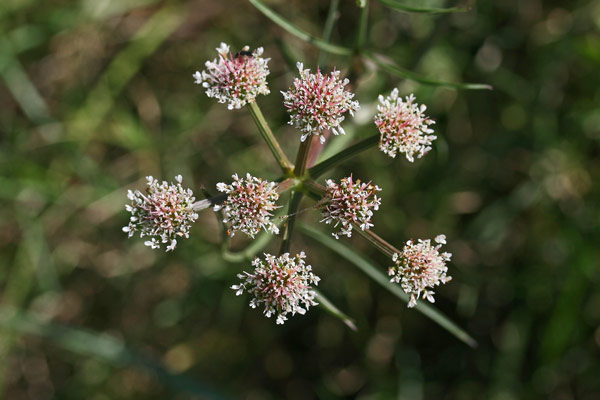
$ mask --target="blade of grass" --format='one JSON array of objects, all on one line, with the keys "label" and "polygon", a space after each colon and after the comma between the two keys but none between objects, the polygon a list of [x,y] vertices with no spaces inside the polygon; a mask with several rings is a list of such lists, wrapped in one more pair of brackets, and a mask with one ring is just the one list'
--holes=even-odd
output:
[{"label": "blade of grass", "polygon": [[133,37],[127,47],[114,57],[99,80],[97,84],[90,92],[83,104],[72,117],[69,127],[69,136],[73,139],[85,142],[93,138],[101,124],[112,107],[117,97],[126,85],[140,69],[144,63],[154,52],[174,31],[180,24],[185,15],[181,8],[166,5],[151,16]]},{"label": "blade of grass", "polygon": [[454,7],[446,8],[424,7],[419,7],[407,5],[394,0],[379,0],[382,4],[397,11],[411,13],[437,14],[450,13],[462,12],[466,12],[470,11],[470,7]]},{"label": "blade of grass", "polygon": [[357,327],[352,319],[340,310],[326,297],[317,289],[313,288],[312,290],[317,294],[317,300],[319,301],[319,305],[324,308],[333,315],[338,318],[347,326],[353,331],[357,331]]},{"label": "blade of grass", "polygon": [[493,90],[492,86],[487,84],[473,83],[456,83],[439,81],[427,78],[411,71],[400,67],[390,62],[383,61],[384,56],[374,53],[363,51],[361,54],[368,59],[372,60],[377,65],[384,70],[395,75],[420,83],[427,85],[451,88],[455,89],[474,90]]},{"label": "blade of grass", "polygon": [[29,77],[21,64],[18,60],[10,42],[4,38],[0,38],[0,75],[3,79],[8,89],[27,117],[36,124],[41,124],[55,121],[50,114],[47,104]]},{"label": "blade of grass", "polygon": [[331,44],[324,40],[316,37],[300,29],[268,7],[259,0],[249,0],[249,2],[268,18],[286,31],[302,40],[312,44],[321,49],[330,53],[340,55],[352,55],[355,50],[348,48]]},{"label": "blade of grass", "polygon": [[[24,243],[21,243],[12,262],[12,266],[8,280],[3,287],[2,296],[0,300],[2,304],[9,305],[13,307],[22,307],[25,303],[33,288],[35,281],[35,272],[34,268],[29,261],[29,257],[27,247]],[[0,335],[0,360],[7,360],[17,340],[17,335],[11,332],[7,332]],[[10,364],[3,361],[0,365],[0,398],[2,398],[6,388],[6,378]]]},{"label": "blade of grass", "polygon": [[23,214],[23,212],[17,211],[20,227],[23,233],[23,238],[22,242],[29,257],[29,262],[36,272],[37,277],[37,281],[41,290],[46,291],[60,291],[61,287],[58,276],[58,274],[43,227],[39,219],[32,218]]},{"label": "blade of grass", "polygon": [[[382,286],[404,302],[408,303],[409,299],[408,295],[402,291],[401,287],[390,282],[388,276],[382,272],[373,262],[367,259],[339,241],[324,233],[316,229],[304,224],[298,224],[299,230],[306,235],[314,239],[327,247],[356,266],[376,282]],[[478,343],[465,331],[439,311],[423,302],[419,302],[414,308],[423,314],[445,329],[457,338],[474,349]]]},{"label": "blade of grass", "polygon": [[224,397],[216,393],[205,384],[182,374],[175,374],[168,370],[166,366],[157,361],[139,353],[130,348],[122,341],[115,337],[105,334],[45,321],[29,313],[19,312],[11,308],[0,307],[0,329],[20,334],[27,334],[39,336],[48,339],[61,348],[84,356],[93,357],[104,360],[118,367],[123,366],[130,366],[142,369],[175,389],[205,398],[220,399]]}]

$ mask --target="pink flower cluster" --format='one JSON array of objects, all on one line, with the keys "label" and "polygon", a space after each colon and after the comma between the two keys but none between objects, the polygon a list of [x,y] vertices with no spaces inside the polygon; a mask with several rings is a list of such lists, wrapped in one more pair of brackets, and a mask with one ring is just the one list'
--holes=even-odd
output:
[{"label": "pink flower cluster", "polygon": [[270,93],[266,79],[270,72],[267,65],[269,59],[262,58],[263,51],[262,47],[250,52],[250,48],[246,46],[236,55],[231,54],[229,46],[223,42],[217,50],[220,58],[205,62],[206,70],[201,72],[197,71],[193,76],[197,84],[201,84],[206,90],[207,96],[215,98],[221,103],[228,103],[228,109],[238,109],[247,104],[253,102],[259,94],[266,95]]},{"label": "pink flower cluster", "polygon": [[280,194],[277,193],[277,184],[274,182],[269,182],[247,174],[245,179],[239,178],[236,174],[232,176],[234,180],[230,185],[223,183],[218,183],[216,188],[220,191],[228,194],[227,199],[221,204],[214,207],[214,211],[223,210],[225,215],[223,222],[230,224],[229,236],[234,236],[235,231],[240,231],[245,233],[252,238],[263,229],[275,234],[279,233],[277,226],[269,220],[273,211],[279,207],[275,206]]},{"label": "pink flower cluster", "polygon": [[302,132],[301,141],[303,141],[310,135],[320,136],[321,144],[326,140],[323,136],[324,131],[329,129],[335,135],[346,133],[340,124],[344,119],[343,113],[348,112],[353,116],[360,107],[358,101],[352,101],[354,94],[343,88],[349,83],[348,79],[340,80],[340,71],[332,71],[329,76],[321,74],[319,68],[316,74],[311,74],[309,69],[305,69],[300,61],[297,65],[301,78],[295,78],[293,84],[287,92],[282,92],[284,99],[284,105],[290,114],[289,124],[293,125]]},{"label": "pink flower cluster", "polygon": [[429,135],[434,132],[429,126],[435,122],[424,115],[426,108],[425,104],[420,106],[414,102],[415,98],[412,94],[406,97],[406,102],[399,98],[397,87],[388,97],[379,96],[378,114],[374,117],[374,121],[381,134],[379,149],[394,159],[399,152],[404,153],[409,162],[414,162],[414,155],[420,158],[428,152],[431,148],[432,141],[436,139],[436,135]]},{"label": "pink flower cluster", "polygon": [[446,239],[445,235],[438,235],[434,240],[438,245],[432,246],[429,239],[425,240],[419,239],[416,244],[411,240],[408,241],[400,254],[395,253],[392,260],[397,264],[389,268],[388,273],[391,278],[391,282],[395,282],[400,284],[404,292],[410,295],[410,299],[408,307],[414,307],[422,292],[422,298],[426,299],[432,303],[435,301],[433,297],[434,293],[431,288],[442,283],[446,283],[450,281],[452,277],[446,276],[447,272],[446,262],[451,260],[451,254],[446,252],[442,253],[439,252],[442,244],[446,244]]},{"label": "pink flower cluster", "polygon": [[378,210],[382,200],[374,194],[381,189],[377,186],[370,183],[362,183],[359,179],[354,181],[352,176],[344,178],[338,184],[331,180],[327,180],[327,184],[325,196],[328,200],[322,211],[323,217],[322,221],[328,224],[333,222],[335,227],[341,224],[340,231],[332,234],[338,240],[340,234],[351,237],[353,224],[358,224],[363,231],[369,229],[373,226],[371,219],[374,210]]},{"label": "pink flower cluster", "polygon": [[153,238],[143,243],[152,248],[160,248],[160,244],[169,243],[166,250],[171,252],[176,246],[178,237],[188,238],[191,224],[197,220],[198,214],[194,211],[193,206],[195,199],[191,190],[181,187],[182,177],[179,175],[175,177],[177,184],[170,184],[165,181],[160,183],[151,176],[147,177],[147,188],[145,194],[137,190],[133,193],[130,189],[127,194],[131,204],[126,206],[126,210],[131,213],[129,224],[122,228],[124,232],[128,233],[128,237],[132,237],[138,231],[141,237],[150,236]]},{"label": "pink flower cluster", "polygon": [[318,305],[315,301],[316,293],[311,290],[311,285],[317,285],[321,278],[312,273],[312,267],[304,262],[306,253],[302,252],[291,258],[289,252],[277,257],[264,253],[265,261],[257,257],[251,262],[254,269],[253,273],[244,272],[237,277],[243,280],[239,285],[232,285],[232,289],[236,290],[236,295],[241,295],[245,290],[253,297],[250,302],[250,307],[255,308],[264,303],[264,314],[268,317],[275,315],[277,324],[283,324],[287,319],[286,314],[304,314],[310,306]]}]

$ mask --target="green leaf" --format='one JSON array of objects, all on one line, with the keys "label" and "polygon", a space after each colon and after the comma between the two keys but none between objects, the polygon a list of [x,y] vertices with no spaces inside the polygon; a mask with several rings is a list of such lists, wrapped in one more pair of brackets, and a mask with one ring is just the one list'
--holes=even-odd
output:
[{"label": "green leaf", "polygon": [[219,399],[224,398],[197,380],[184,375],[173,373],[159,362],[141,354],[127,347],[123,341],[107,334],[67,326],[43,320],[30,313],[23,313],[7,307],[0,307],[0,329],[22,334],[36,335],[47,339],[66,350],[85,356],[101,359],[118,367],[129,366],[140,368],[151,374],[156,378],[175,389],[183,391],[204,398]]},{"label": "green leaf", "polygon": [[309,175],[313,178],[318,178],[321,174],[360,153],[378,144],[380,139],[380,133],[366,138],[327,159],[314,166],[309,169]]},{"label": "green leaf", "polygon": [[453,83],[433,80],[422,76],[416,73],[393,64],[394,63],[383,61],[384,56],[377,54],[364,51],[362,54],[383,69],[391,73],[407,79],[427,85],[445,87],[457,89],[476,90],[493,90],[492,86],[487,84],[473,83]]},{"label": "green leaf", "polygon": [[[376,282],[407,304],[409,301],[409,296],[402,291],[401,287],[390,282],[388,276],[382,272],[375,264],[341,242],[322,232],[305,224],[298,224],[299,230],[332,250],[356,266]],[[466,332],[438,310],[420,301],[414,308],[445,329],[457,338],[473,348],[477,347],[477,342]]]},{"label": "green leaf", "polygon": [[461,12],[466,12],[470,11],[470,7],[459,7],[443,8],[417,7],[403,4],[397,1],[393,0],[379,0],[382,4],[388,7],[401,12],[415,13],[434,14],[450,13]]},{"label": "green leaf", "polygon": [[350,55],[354,53],[353,49],[343,47],[331,44],[324,40],[316,37],[300,29],[268,7],[259,0],[249,0],[250,3],[271,20],[289,33],[309,43],[310,43],[323,50],[333,54],[344,55]]}]

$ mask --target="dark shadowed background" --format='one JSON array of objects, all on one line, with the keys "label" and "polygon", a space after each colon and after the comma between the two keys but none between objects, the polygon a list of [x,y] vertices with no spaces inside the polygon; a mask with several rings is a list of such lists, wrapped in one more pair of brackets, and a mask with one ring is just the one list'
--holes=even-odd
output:
[{"label": "dark shadowed background", "polygon": [[[210,189],[239,172],[276,180],[280,174],[246,109],[232,111],[206,97],[191,75],[213,57],[222,40],[235,48],[264,46],[270,60],[270,95],[257,101],[292,159],[301,135],[288,125],[280,91],[287,88],[296,72],[288,66],[291,58],[314,70],[321,51],[283,31],[246,1],[66,0],[2,0],[0,11],[0,397],[8,400],[83,399],[95,400],[219,398],[264,399],[526,399],[600,399],[600,188],[600,1],[477,1],[470,12],[438,15],[399,13],[371,0],[367,46],[422,75],[444,81],[489,83],[494,91],[453,90],[406,81],[357,58],[329,55],[323,70],[356,68],[350,78],[362,111],[343,123],[348,135],[331,139],[327,155],[377,131],[372,121],[377,95],[398,86],[403,96],[413,92],[436,121],[434,151],[412,164],[401,157],[392,160],[373,148],[325,175],[337,179],[352,174],[382,186],[382,208],[374,216],[375,231],[398,247],[408,238],[432,238],[439,233],[447,234],[452,282],[436,290],[436,306],[469,332],[480,344],[473,350],[406,305],[320,243],[296,231],[291,251],[305,250],[328,298],[357,321],[356,333],[318,306],[280,326],[248,306],[249,296],[236,297],[230,287],[250,262],[224,262],[219,249],[220,229],[213,212],[205,210],[190,235],[172,254],[149,249],[140,238],[128,239],[121,229],[129,219],[124,209],[127,189],[143,189],[146,175],[168,180],[181,173],[186,187]],[[329,1],[272,0],[265,3],[304,30],[321,37],[329,6]],[[353,47],[360,13],[354,1],[341,0],[332,42]],[[359,237],[341,238],[385,268],[391,263]],[[318,226],[319,214],[309,210],[298,217],[307,224]],[[247,242],[237,235],[233,248],[243,248]],[[440,1],[405,3],[449,6]],[[277,251],[276,239],[266,249]]]}]

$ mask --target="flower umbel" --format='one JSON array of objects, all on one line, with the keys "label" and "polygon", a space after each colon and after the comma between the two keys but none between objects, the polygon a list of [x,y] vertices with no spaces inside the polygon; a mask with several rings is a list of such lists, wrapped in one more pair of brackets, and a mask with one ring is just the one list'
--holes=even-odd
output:
[{"label": "flower umbel", "polygon": [[391,157],[395,158],[398,152],[403,153],[410,162],[414,162],[415,153],[419,159],[431,149],[432,141],[436,139],[436,135],[429,135],[435,131],[428,127],[436,122],[424,115],[427,106],[414,103],[415,99],[413,94],[406,97],[404,102],[398,95],[398,90],[396,87],[386,99],[380,94],[378,99],[380,103],[377,107],[378,113],[373,119],[381,134],[379,149]]},{"label": "flower umbel", "polygon": [[265,261],[257,257],[251,262],[254,269],[253,273],[244,272],[243,274],[238,274],[238,278],[244,280],[238,285],[232,285],[232,289],[236,290],[236,295],[241,295],[245,290],[253,297],[249,304],[253,309],[264,303],[264,314],[268,317],[275,315],[277,324],[283,324],[287,319],[286,314],[304,314],[310,306],[318,305],[315,301],[316,293],[311,290],[311,284],[317,285],[321,278],[312,273],[312,267],[304,262],[306,253],[302,252],[291,258],[289,252],[277,257],[264,253]]},{"label": "flower umbel", "polygon": [[434,303],[434,292],[430,289],[441,283],[446,283],[451,280],[451,276],[446,276],[447,270],[446,262],[451,260],[451,254],[446,252],[440,254],[439,250],[443,244],[447,244],[445,235],[438,235],[434,240],[438,245],[432,246],[429,239],[425,240],[419,239],[416,244],[411,240],[408,241],[400,254],[395,253],[392,259],[396,265],[389,268],[388,273],[391,278],[391,282],[395,282],[400,284],[404,292],[410,295],[410,300],[407,307],[414,307],[419,297],[423,294],[422,298]]},{"label": "flower umbel", "polygon": [[326,196],[329,200],[322,210],[323,218],[321,222],[328,224],[334,222],[336,227],[341,224],[340,232],[332,233],[337,240],[340,234],[350,237],[352,232],[353,223],[359,224],[362,231],[372,228],[371,218],[373,214],[373,210],[378,210],[381,200],[374,194],[381,189],[377,186],[370,183],[362,183],[359,179],[354,181],[351,174],[351,177],[343,178],[338,185],[332,180],[327,180]]},{"label": "flower umbel", "polygon": [[309,69],[304,69],[302,63],[298,62],[297,66],[301,78],[295,78],[293,84],[287,92],[281,92],[284,97],[284,105],[291,114],[289,124],[293,125],[303,133],[301,141],[305,140],[310,134],[320,137],[321,144],[326,140],[323,136],[324,131],[330,129],[334,135],[346,134],[340,124],[344,119],[343,114],[348,111],[352,116],[360,107],[358,101],[351,101],[355,94],[343,89],[349,83],[348,79],[340,80],[340,71],[335,70],[328,75],[323,75],[318,68],[317,74],[311,74]]},{"label": "flower umbel", "polygon": [[225,215],[224,222],[230,224],[229,235],[234,237],[235,231],[240,231],[245,233],[252,238],[263,229],[275,234],[279,233],[277,226],[270,221],[271,212],[278,208],[275,204],[279,197],[276,183],[265,181],[247,174],[245,179],[240,179],[236,173],[233,177],[234,181],[229,185],[222,183],[218,183],[217,188],[220,192],[224,192],[228,194],[227,199],[220,205],[214,207],[215,211],[223,209]]},{"label": "flower umbel", "polygon": [[261,47],[251,52],[249,46],[243,47],[242,51],[234,55],[227,44],[221,43],[220,47],[216,49],[220,58],[205,62],[206,70],[194,72],[195,83],[200,84],[206,89],[206,96],[215,98],[221,103],[228,103],[228,109],[238,109],[247,104],[253,102],[259,94],[266,95],[270,93],[266,80],[269,70],[267,64],[270,59],[262,59],[263,48]]},{"label": "flower umbel", "polygon": [[126,210],[131,212],[130,223],[122,229],[131,237],[139,231],[140,237],[151,236],[151,240],[147,240],[144,244],[152,248],[160,248],[160,243],[170,243],[165,250],[172,251],[176,246],[178,237],[188,238],[191,224],[197,220],[198,214],[194,211],[193,206],[195,199],[191,190],[181,187],[182,177],[179,175],[175,177],[177,184],[170,184],[165,181],[159,184],[159,181],[150,176],[146,177],[148,186],[145,194],[138,190],[134,192],[129,190],[127,195],[132,204],[126,206]]}]

